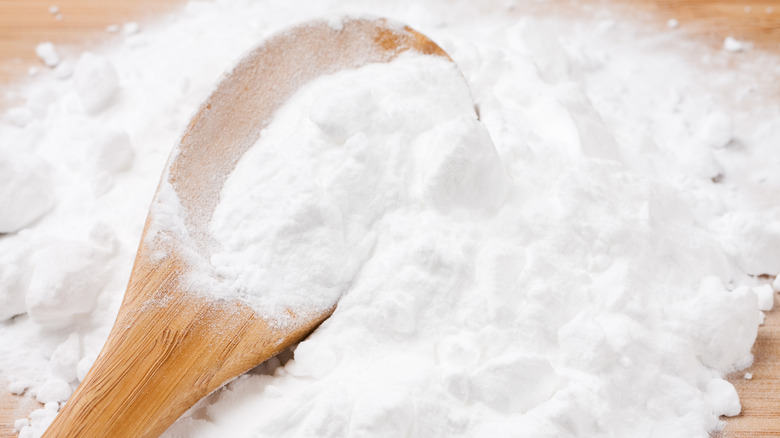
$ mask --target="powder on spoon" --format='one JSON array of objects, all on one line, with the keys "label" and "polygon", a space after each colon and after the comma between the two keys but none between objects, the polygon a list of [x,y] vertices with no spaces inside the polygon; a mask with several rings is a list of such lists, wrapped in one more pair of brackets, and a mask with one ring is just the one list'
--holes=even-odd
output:
[{"label": "powder on spoon", "polygon": [[280,324],[290,310],[297,314],[323,311],[333,306],[371,255],[387,217],[415,217],[430,208],[446,211],[462,208],[495,210],[505,198],[507,183],[501,163],[484,126],[478,122],[466,84],[454,64],[439,57],[406,54],[389,64],[378,64],[319,78],[299,90],[275,115],[257,143],[242,158],[226,182],[208,228],[218,246],[210,257],[210,268],[191,271],[188,288],[224,298],[236,298],[254,308],[262,316]]}]

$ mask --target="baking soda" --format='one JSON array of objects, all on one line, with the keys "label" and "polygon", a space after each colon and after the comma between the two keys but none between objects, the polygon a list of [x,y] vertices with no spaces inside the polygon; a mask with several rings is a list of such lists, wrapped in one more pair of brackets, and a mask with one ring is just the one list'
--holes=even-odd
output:
[{"label": "baking soda", "polygon": [[[740,413],[737,391],[722,376],[752,364],[751,350],[763,313],[773,305],[774,291],[758,275],[780,272],[780,177],[778,106],[764,84],[776,71],[776,58],[756,52],[709,51],[605,12],[576,19],[527,14],[505,2],[470,5],[447,2],[301,2],[290,4],[194,1],[156,25],[130,26],[121,43],[59,62],[74,66],[71,74],[40,75],[21,90],[26,104],[9,112],[0,131],[0,295],[0,366],[13,391],[30,394],[46,405],[15,424],[23,437],[39,436],[89,368],[107,336],[119,307],[147,212],[169,152],[212,85],[246,50],[283,27],[332,13],[375,14],[403,20],[441,45],[459,67],[440,59],[415,55],[321,78],[305,86],[278,111],[260,141],[246,153],[226,183],[207,230],[221,244],[190,281],[214,286],[207,292],[237,297],[269,315],[285,307],[338,305],[332,317],[293,350],[263,364],[201,401],[170,428],[165,437],[389,436],[704,437],[723,426],[719,416]],[[163,187],[158,203],[175,216],[177,197]]]},{"label": "baking soda", "polygon": [[288,308],[296,314],[320,313],[332,307],[353,282],[359,270],[376,254],[376,241],[395,221],[413,222],[428,210],[496,210],[507,193],[507,179],[487,130],[477,119],[467,85],[453,64],[444,58],[406,54],[387,65],[377,64],[320,78],[299,90],[276,114],[258,142],[241,159],[225,183],[208,229],[219,246],[209,258],[213,272],[191,272],[191,289],[240,299],[271,320],[286,317]]}]

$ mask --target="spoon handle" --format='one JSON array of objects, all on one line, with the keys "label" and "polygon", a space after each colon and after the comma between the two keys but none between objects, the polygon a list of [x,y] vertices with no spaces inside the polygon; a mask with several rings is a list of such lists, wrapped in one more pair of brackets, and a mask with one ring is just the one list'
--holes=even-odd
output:
[{"label": "spoon handle", "polygon": [[[172,256],[153,266],[140,250],[122,308],[106,344],[85,379],[43,436],[47,438],[60,437],[157,437],[192,405],[226,382],[271,357],[308,334],[306,327],[293,333],[274,330],[256,316],[252,310],[238,303],[219,303],[184,293],[178,287],[179,263]],[[330,315],[321,315],[321,321]]]}]

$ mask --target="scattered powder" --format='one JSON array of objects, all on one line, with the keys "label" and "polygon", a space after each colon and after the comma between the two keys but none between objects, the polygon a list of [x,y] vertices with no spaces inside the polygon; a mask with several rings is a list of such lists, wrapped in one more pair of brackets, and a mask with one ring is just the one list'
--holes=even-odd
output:
[{"label": "scattered powder", "polygon": [[747,50],[751,47],[750,43],[738,40],[733,37],[729,36],[724,39],[724,50],[731,52],[741,52]]},{"label": "scattered powder", "polygon": [[60,15],[60,10],[58,6],[56,5],[51,5],[48,10],[50,14],[54,16],[55,20],[60,21],[63,17],[61,13]]},{"label": "scattered powder", "polygon": [[[441,59],[414,56],[321,78],[301,89],[276,115],[261,141],[243,157],[226,184],[208,230],[221,245],[197,281],[211,282],[256,304],[264,313],[280,306],[325,305],[340,297],[335,314],[295,349],[258,367],[200,402],[164,434],[168,437],[388,436],[705,437],[722,426],[719,415],[738,415],[741,406],[733,386],[721,377],[749,365],[758,324],[775,296],[759,275],[780,273],[780,160],[773,151],[780,131],[779,108],[762,85],[776,73],[777,58],[746,52],[736,69],[728,69],[729,54],[647,32],[621,17],[566,19],[526,15],[502,2],[464,5],[432,0],[427,2],[303,2],[284,6],[271,2],[194,2],[156,27],[76,60],[72,75],[41,74],[21,91],[26,104],[4,116],[0,134],[0,318],[0,366],[12,392],[31,394],[46,405],[15,424],[23,437],[39,437],[91,365],[106,338],[120,304],[150,202],[172,146],[219,75],[254,44],[286,26],[332,12],[377,14],[402,20],[430,36],[453,57],[464,77]],[[177,205],[164,191],[158,199]]]},{"label": "scattered powder", "polygon": [[14,124],[20,127],[23,127],[33,120],[34,116],[28,107],[17,107],[9,110],[6,113],[9,120]]},{"label": "scattered powder", "polygon": [[759,310],[766,311],[772,310],[774,306],[774,297],[775,293],[771,285],[766,284],[758,287],[754,287],[752,291],[756,294],[758,301],[758,306]]},{"label": "scattered powder", "polygon": [[19,381],[17,380],[9,385],[9,390],[12,394],[16,394],[17,395],[22,394],[28,389],[29,385],[27,382],[23,381]]},{"label": "scattered powder", "polygon": [[37,45],[35,49],[36,54],[43,62],[46,66],[50,67],[54,67],[58,65],[60,61],[60,58],[55,49],[55,46],[50,42],[42,42]]},{"label": "scattered powder", "polygon": [[14,425],[14,429],[13,427],[14,432],[20,432],[23,428],[31,426],[30,425],[30,421],[26,418],[21,418],[23,419],[19,419],[15,420]]},{"label": "scattered powder", "polygon": [[140,27],[138,23],[136,22],[128,22],[123,25],[122,29],[125,36],[135,35],[136,34],[140,32]]}]

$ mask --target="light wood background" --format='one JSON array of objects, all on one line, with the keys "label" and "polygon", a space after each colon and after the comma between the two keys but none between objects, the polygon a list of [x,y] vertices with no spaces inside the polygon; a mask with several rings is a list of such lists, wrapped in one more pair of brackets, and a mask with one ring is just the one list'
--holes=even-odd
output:
[{"label": "light wood background", "polygon": [[[31,66],[44,67],[34,52],[36,44],[45,41],[50,41],[63,46],[86,47],[117,37],[107,32],[105,27],[111,24],[122,24],[130,21],[147,20],[160,14],[171,11],[186,2],[181,0],[13,0],[0,0],[0,83],[7,84],[13,80],[23,78]],[[55,5],[60,9],[61,21],[48,11],[51,5]]]},{"label": "light wood background", "polygon": [[[81,50],[118,37],[106,32],[106,25],[137,21],[143,23],[181,6],[185,0],[0,0],[0,108],[14,103],[13,86],[26,78],[29,67],[45,68],[34,53],[35,46],[41,41],[51,41],[67,52]],[[780,0],[743,1],[739,0],[612,0],[612,7],[629,15],[636,15],[664,27],[669,17],[680,21],[680,32],[716,47],[722,46],[724,37],[730,36],[754,42],[756,48],[780,54]],[[754,366],[748,370],[754,374],[751,380],[744,379],[742,373],[730,377],[741,397],[744,411],[740,416],[728,419],[724,437],[735,438],[780,437],[780,310],[768,313],[766,324],[760,328],[754,351],[756,358]],[[40,405],[30,398],[10,395],[0,374],[0,438],[13,437],[12,425],[15,419],[25,417]],[[548,2],[519,2],[522,7],[531,7],[537,10],[547,8],[548,12],[575,13],[589,5],[600,4],[603,0],[552,0]],[[49,10],[50,5],[57,5],[62,19],[58,21]]]}]

